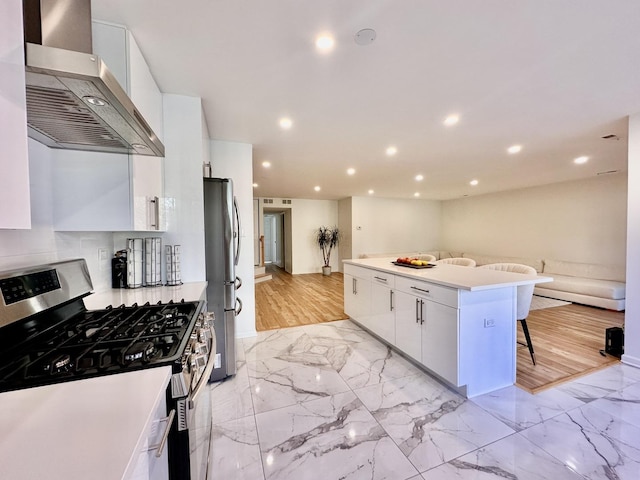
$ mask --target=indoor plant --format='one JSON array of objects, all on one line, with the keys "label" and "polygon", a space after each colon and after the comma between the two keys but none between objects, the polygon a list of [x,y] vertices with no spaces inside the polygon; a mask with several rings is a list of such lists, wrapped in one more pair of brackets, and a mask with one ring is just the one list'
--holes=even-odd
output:
[{"label": "indoor plant", "polygon": [[322,226],[317,229],[315,237],[316,243],[322,252],[324,264],[322,270],[323,275],[331,275],[330,258],[332,249],[339,243],[340,233],[337,227],[330,228],[325,226]]}]

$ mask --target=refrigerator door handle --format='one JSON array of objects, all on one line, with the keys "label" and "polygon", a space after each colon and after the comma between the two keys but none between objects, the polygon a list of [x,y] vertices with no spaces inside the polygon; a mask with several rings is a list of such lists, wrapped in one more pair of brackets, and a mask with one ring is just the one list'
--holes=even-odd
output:
[{"label": "refrigerator door handle", "polygon": [[241,222],[238,205],[236,197],[234,195],[233,201],[235,214],[237,221],[237,231],[233,233],[236,238],[237,246],[235,258],[234,263],[237,267],[239,260],[241,245],[240,232],[242,231],[241,226]]},{"label": "refrigerator door handle", "polygon": [[238,276],[236,276],[235,283],[235,289],[238,290],[242,285],[242,279]]},{"label": "refrigerator door handle", "polygon": [[236,302],[235,315],[237,316],[241,313],[243,306],[242,302],[240,298],[236,298]]}]

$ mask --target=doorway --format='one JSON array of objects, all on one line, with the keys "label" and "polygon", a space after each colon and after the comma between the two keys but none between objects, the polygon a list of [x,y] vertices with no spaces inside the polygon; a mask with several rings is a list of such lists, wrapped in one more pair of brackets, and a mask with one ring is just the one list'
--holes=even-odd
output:
[{"label": "doorway", "polygon": [[283,269],[288,273],[292,273],[292,214],[290,208],[271,208],[265,207],[262,213],[262,233],[264,237],[264,264],[277,266]]},{"label": "doorway", "polygon": [[277,212],[273,213],[264,213],[264,264],[274,264],[284,269],[284,222],[284,212]]}]

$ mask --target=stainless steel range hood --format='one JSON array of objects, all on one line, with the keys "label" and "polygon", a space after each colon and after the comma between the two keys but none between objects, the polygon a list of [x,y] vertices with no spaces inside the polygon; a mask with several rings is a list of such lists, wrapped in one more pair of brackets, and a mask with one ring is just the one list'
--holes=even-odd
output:
[{"label": "stainless steel range hood", "polygon": [[164,146],[136,108],[126,93],[101,59],[92,53],[90,0],[24,0],[27,118],[29,136],[53,148],[160,156],[164,156]]}]

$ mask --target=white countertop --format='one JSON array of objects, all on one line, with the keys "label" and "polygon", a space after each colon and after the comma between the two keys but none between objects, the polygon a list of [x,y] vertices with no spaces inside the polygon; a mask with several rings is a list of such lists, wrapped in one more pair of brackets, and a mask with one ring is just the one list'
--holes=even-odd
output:
[{"label": "white countertop", "polygon": [[135,303],[142,305],[148,302],[152,304],[156,303],[160,301],[164,303],[172,300],[175,302],[182,300],[189,301],[195,301],[204,300],[206,291],[207,282],[191,282],[176,286],[141,287],[134,289],[112,289],[96,292],[88,296],[83,299],[86,307],[90,310],[103,309],[110,305],[116,307],[122,305],[130,306]]},{"label": "white countertop", "polygon": [[364,267],[430,282],[459,289],[474,291],[508,287],[513,286],[551,282],[554,278],[543,276],[522,274],[447,264],[440,264],[433,268],[415,269],[407,267],[397,266],[391,263],[392,258],[369,258],[363,259],[344,260],[344,263]]},{"label": "white countertop", "polygon": [[127,479],[133,471],[139,452],[143,446],[148,423],[160,402],[165,400],[165,391],[171,375],[171,367],[159,367],[149,369],[9,392],[0,394],[0,475],[3,479],[20,480],[46,479],[51,480],[114,480]]}]

